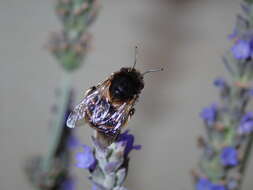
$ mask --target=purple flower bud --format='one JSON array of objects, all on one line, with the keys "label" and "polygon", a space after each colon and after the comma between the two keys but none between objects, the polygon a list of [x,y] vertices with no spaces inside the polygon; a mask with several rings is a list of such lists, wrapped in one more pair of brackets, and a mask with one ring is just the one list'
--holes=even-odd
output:
[{"label": "purple flower bud", "polygon": [[223,185],[217,184],[213,184],[211,190],[227,190],[227,188]]},{"label": "purple flower bud", "polygon": [[196,190],[212,190],[211,187],[212,189],[212,184],[208,179],[204,178],[200,178],[196,184]]},{"label": "purple flower bud", "polygon": [[217,118],[217,111],[218,113],[217,106],[214,104],[213,104],[209,107],[205,107],[200,114],[200,117],[206,122],[208,126],[212,126],[215,122]]},{"label": "purple flower bud", "polygon": [[141,145],[134,145],[134,136],[132,134],[128,134],[129,130],[126,130],[124,133],[120,134],[117,140],[117,142],[126,142],[125,151],[124,150],[124,155],[127,157],[130,152],[134,149],[136,150],[140,150],[141,149]]},{"label": "purple flower bud", "polygon": [[200,178],[196,184],[196,190],[227,190],[227,188],[223,185],[217,184],[213,184],[212,182],[205,178]]},{"label": "purple flower bud", "polygon": [[82,152],[77,153],[76,155],[76,159],[77,161],[76,166],[80,168],[90,169],[94,167],[94,165],[96,162],[95,157],[94,157],[92,149],[89,146],[83,145],[84,151]]},{"label": "purple flower bud", "polygon": [[75,135],[72,135],[68,138],[67,145],[69,149],[73,149],[79,147],[80,145],[79,141]]},{"label": "purple flower bud", "polygon": [[234,179],[230,179],[227,184],[228,189],[231,190],[236,190],[234,189],[238,188],[238,180]]},{"label": "purple flower bud", "polygon": [[220,156],[221,164],[224,166],[233,166],[231,167],[238,165],[237,150],[233,147],[232,147],[228,146],[230,147],[225,147],[223,148]]},{"label": "purple flower bud", "polygon": [[75,190],[76,189],[75,184],[75,180],[72,178],[67,178],[66,180],[62,182],[60,189],[61,190]]},{"label": "purple flower bud", "polygon": [[249,95],[253,96],[253,89],[252,88],[248,90]]},{"label": "purple flower bud", "polygon": [[246,59],[250,57],[251,53],[250,43],[248,41],[242,40],[238,40],[240,41],[237,41],[231,49],[232,53],[236,59],[242,60]]},{"label": "purple flower bud", "polygon": [[227,84],[225,80],[223,79],[225,78],[218,77],[220,78],[216,78],[213,83],[214,85],[220,88],[225,88]]},{"label": "purple flower bud", "polygon": [[245,114],[242,118],[240,122],[240,124],[238,128],[238,133],[241,134],[248,134],[252,132],[253,130],[253,113],[249,112],[250,113]]},{"label": "purple flower bud", "polygon": [[100,190],[100,189],[97,185],[93,184],[92,186],[92,190]]},{"label": "purple flower bud", "polygon": [[232,33],[228,35],[228,39],[232,40],[236,38],[238,34],[238,32],[237,28],[235,28]]},{"label": "purple flower bud", "polygon": [[105,188],[98,184],[94,183],[92,185],[92,190],[105,190]]}]

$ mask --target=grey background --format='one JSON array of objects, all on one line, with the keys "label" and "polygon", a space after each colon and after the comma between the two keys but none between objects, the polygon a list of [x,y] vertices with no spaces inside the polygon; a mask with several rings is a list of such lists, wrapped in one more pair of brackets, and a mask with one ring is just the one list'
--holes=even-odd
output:
[{"label": "grey background", "polygon": [[[80,99],[86,89],[102,80],[112,72],[123,66],[130,66],[133,62],[133,48],[136,43],[140,46],[138,63],[137,68],[143,71],[153,68],[164,67],[166,71],[150,75],[145,78],[146,86],[136,107],[136,113],[128,126],[136,136],[136,143],[144,146],[140,152],[133,152],[131,156],[130,171],[126,184],[129,189],[136,190],[152,190],[157,189],[188,190],[192,188],[189,172],[190,168],[194,167],[201,151],[197,150],[195,140],[198,135],[204,133],[198,114],[202,107],[217,99],[217,93],[212,84],[213,78],[220,75],[224,72],[220,57],[229,44],[226,37],[232,30],[235,22],[235,14],[240,11],[239,0],[107,0],[102,2],[103,8],[96,23],[91,30],[94,34],[93,49],[83,67],[74,74],[74,86],[77,90],[76,101]],[[50,130],[48,124],[52,116],[49,111],[51,106],[55,101],[54,90],[58,85],[62,75],[60,67],[43,47],[49,32],[61,28],[58,20],[53,13],[53,0],[0,0],[0,7],[0,119],[1,123],[0,132],[0,190],[27,190],[32,189],[23,174],[22,168],[25,160],[33,155],[47,153],[50,137]],[[89,189],[90,185],[86,177],[89,173],[77,168],[73,168],[73,172],[79,179],[78,189]],[[75,130],[83,143],[90,144],[90,138],[91,130],[87,127],[82,127]],[[252,190],[252,164],[244,184],[244,190]]]}]

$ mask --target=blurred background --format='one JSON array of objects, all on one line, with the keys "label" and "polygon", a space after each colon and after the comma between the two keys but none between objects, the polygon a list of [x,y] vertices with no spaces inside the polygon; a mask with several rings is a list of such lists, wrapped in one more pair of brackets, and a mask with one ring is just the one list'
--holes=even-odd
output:
[{"label": "blurred background", "polygon": [[[135,190],[171,189],[178,190],[188,190],[193,189],[189,172],[191,168],[195,167],[201,152],[196,146],[196,137],[204,132],[201,121],[198,116],[200,109],[212,102],[218,100],[218,93],[212,85],[212,79],[225,73],[220,57],[229,46],[227,38],[234,26],[236,13],[240,13],[240,0],[107,0],[102,2],[102,8],[98,18],[91,30],[94,36],[93,47],[83,67],[74,74],[74,86],[76,90],[76,103],[80,100],[86,89],[105,79],[108,75],[124,66],[132,66],[134,58],[134,45],[139,45],[139,54],[137,69],[143,71],[155,68],[164,67],[165,71],[148,75],[145,79],[145,88],[136,107],[136,112],[128,126],[135,135],[137,144],[143,144],[143,149],[139,152],[132,152],[129,173],[126,186],[130,189]],[[62,73],[60,66],[52,56],[43,47],[47,40],[48,32],[60,29],[60,23],[54,13],[52,0],[0,0],[0,56],[1,60],[0,69],[0,169],[0,190],[33,190],[23,172],[23,166],[26,159],[33,155],[47,153],[50,139],[50,132],[49,123],[52,117],[50,110],[56,99],[54,89],[58,86]],[[73,172],[79,178],[78,189],[90,189],[90,184],[87,179],[88,173],[78,168],[73,167]],[[77,135],[83,143],[90,145],[91,129],[86,126],[76,129]],[[250,179],[253,174],[253,163],[252,161],[244,185],[244,190],[252,190],[253,183]]]}]

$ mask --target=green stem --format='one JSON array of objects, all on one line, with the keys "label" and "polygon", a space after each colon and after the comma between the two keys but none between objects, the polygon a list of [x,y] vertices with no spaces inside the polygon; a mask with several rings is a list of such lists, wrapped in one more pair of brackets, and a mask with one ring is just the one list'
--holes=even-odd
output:
[{"label": "green stem", "polygon": [[64,72],[62,83],[60,90],[60,94],[58,99],[57,110],[57,111],[54,123],[53,124],[52,135],[48,153],[44,159],[42,167],[42,169],[44,172],[48,172],[50,169],[53,158],[61,136],[62,131],[64,124],[65,118],[65,114],[67,110],[68,103],[71,93],[71,74],[68,72]]},{"label": "green stem", "polygon": [[249,3],[253,3],[253,0],[245,0],[245,2]]},{"label": "green stem", "polygon": [[241,167],[239,169],[239,173],[241,174],[239,184],[238,190],[242,189],[241,188],[242,183],[247,167],[249,163],[249,159],[252,151],[253,139],[253,134],[251,134],[248,141],[246,146],[245,151],[241,165]]}]

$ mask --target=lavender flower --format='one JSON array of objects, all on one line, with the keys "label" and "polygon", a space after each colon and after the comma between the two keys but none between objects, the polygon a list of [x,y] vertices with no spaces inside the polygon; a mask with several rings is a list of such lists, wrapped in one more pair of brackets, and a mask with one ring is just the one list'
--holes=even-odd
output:
[{"label": "lavender flower", "polygon": [[127,157],[130,152],[135,149],[135,150],[139,150],[141,149],[141,145],[134,145],[134,136],[132,134],[128,134],[129,132],[129,130],[126,130],[124,133],[120,134],[117,140],[117,142],[126,142],[125,150],[124,151],[124,155]]},{"label": "lavender flower", "polygon": [[212,189],[212,184],[208,179],[204,178],[200,178],[196,184],[196,190],[212,190],[211,187]]},{"label": "lavender flower", "polygon": [[98,0],[77,0],[79,1],[71,0],[56,0],[56,13],[62,22],[63,26],[62,31],[55,33],[53,33],[50,38],[47,46],[49,50],[59,61],[65,70],[70,71],[74,71],[82,65],[82,61],[87,54],[90,48],[91,40],[91,35],[88,31],[89,27],[94,21],[98,14],[100,7]]},{"label": "lavender flower", "polygon": [[[142,147],[139,145],[134,145],[134,136],[127,131],[126,131],[118,136],[117,140],[108,145],[103,143],[103,141],[99,137],[97,133],[94,138],[92,135],[93,146],[94,148],[92,152],[90,148],[85,147],[87,152],[79,154],[78,159],[81,161],[79,165],[83,168],[89,168],[90,175],[90,179],[93,185],[91,190],[127,190],[123,185],[127,175],[129,158],[128,157],[129,153],[133,150],[138,150]],[[95,159],[95,167],[93,167],[94,163]]]},{"label": "lavender flower", "polygon": [[235,28],[232,33],[228,35],[228,39],[230,39],[231,40],[236,38],[238,34],[237,28]]},{"label": "lavender flower", "polygon": [[84,151],[82,152],[77,153],[76,156],[77,163],[76,164],[77,167],[87,169],[91,169],[94,164],[95,163],[96,163],[95,157],[94,157],[92,149],[88,146],[84,145],[83,146]]},{"label": "lavender flower", "polygon": [[211,190],[227,190],[227,188],[223,185],[217,184],[213,184]]},{"label": "lavender flower", "polygon": [[221,162],[223,166],[229,166],[233,167],[237,165],[238,165],[237,151],[234,147],[228,146],[223,148],[220,156]]},{"label": "lavender flower", "polygon": [[235,190],[238,186],[238,181],[235,179],[229,179],[227,185],[228,189],[231,190]]},{"label": "lavender flower", "polygon": [[228,85],[227,84],[224,78],[220,77],[218,78],[216,78],[213,83],[214,85],[220,88],[224,88]]},{"label": "lavender flower", "polygon": [[69,149],[74,149],[80,146],[80,145],[79,141],[75,135],[71,135],[68,139],[67,145]]},{"label": "lavender flower", "polygon": [[205,178],[200,178],[196,184],[196,190],[227,190],[227,189],[224,185],[218,184],[214,184],[209,180]]},{"label": "lavender flower", "polygon": [[60,189],[61,190],[75,190],[76,189],[75,184],[75,182],[73,178],[67,178],[66,180],[62,182]]},{"label": "lavender flower", "polygon": [[93,183],[92,186],[92,190],[104,190],[106,189],[97,184]]},{"label": "lavender flower", "polygon": [[[250,101],[250,96],[253,96],[253,89],[248,88],[253,80],[253,17],[253,0],[244,0],[243,9],[244,15],[238,15],[236,25],[233,32],[228,38],[235,42],[230,50],[232,55],[232,58],[229,53],[223,57],[223,62],[232,79],[231,82],[227,82],[222,78],[215,79],[214,84],[216,86],[221,90],[220,97],[220,104],[217,106],[213,104],[210,107],[204,108],[200,115],[203,119],[208,127],[207,133],[207,140],[205,141],[204,153],[200,161],[200,170],[193,175],[199,179],[196,183],[196,190],[240,190],[242,182],[251,152],[253,139],[253,135],[246,135],[253,132],[253,113],[246,113],[247,108]],[[213,151],[209,154],[206,147],[210,147]],[[242,156],[239,163],[238,156],[239,151]],[[199,176],[206,176],[207,179],[204,179]]]},{"label": "lavender flower", "polygon": [[253,96],[253,89],[252,88],[248,90],[249,95]]},{"label": "lavender flower", "polygon": [[200,117],[206,122],[208,126],[212,126],[215,122],[217,118],[217,112],[218,114],[217,106],[214,104],[213,104],[209,107],[205,107],[200,114]]},{"label": "lavender flower", "polygon": [[240,122],[240,124],[238,128],[238,133],[241,134],[248,134],[252,132],[253,130],[253,113],[248,112],[250,113],[245,114],[242,118]]},{"label": "lavender flower", "polygon": [[234,57],[239,60],[244,60],[250,57],[251,53],[250,43],[247,41],[243,40],[239,40],[239,41],[235,43],[231,50]]}]

